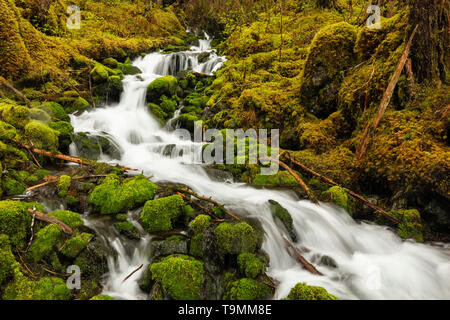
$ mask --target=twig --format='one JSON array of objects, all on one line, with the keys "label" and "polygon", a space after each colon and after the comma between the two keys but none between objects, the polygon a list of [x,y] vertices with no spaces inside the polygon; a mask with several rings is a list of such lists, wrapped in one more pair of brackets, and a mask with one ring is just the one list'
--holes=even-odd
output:
[{"label": "twig", "polygon": [[223,219],[219,219],[212,213],[206,208],[199,204],[180,192],[175,192],[179,195],[185,199],[199,207],[201,210],[209,215],[217,221],[221,221]]},{"label": "twig", "polygon": [[21,255],[20,256],[20,251],[18,247],[16,247],[18,256],[21,263],[27,271],[32,277],[36,279],[37,278],[35,274],[32,272],[24,261]]},{"label": "twig", "polygon": [[[50,178],[46,182],[27,188],[26,191],[30,191],[56,182],[59,180],[59,177],[55,176],[47,176]],[[71,180],[77,180],[93,178],[98,178],[105,177],[108,175],[102,174],[100,175],[92,175],[82,176],[72,177]]]},{"label": "twig", "polygon": [[210,198],[205,198],[207,197],[200,196],[192,191],[185,188],[179,188],[180,191],[183,192],[190,194],[195,197],[201,200],[203,200],[211,203],[218,207],[219,207],[228,215],[239,221],[241,221],[242,220],[229,211],[221,204],[215,201]]},{"label": "twig", "polygon": [[143,267],[143,264],[141,264],[138,268],[131,272],[122,282],[123,283],[127,280],[135,273]]},{"label": "twig", "polygon": [[31,236],[26,249],[25,251],[27,252],[33,240],[34,236],[34,226],[36,214],[36,206],[34,205],[33,207],[32,220],[30,228],[31,234]]}]

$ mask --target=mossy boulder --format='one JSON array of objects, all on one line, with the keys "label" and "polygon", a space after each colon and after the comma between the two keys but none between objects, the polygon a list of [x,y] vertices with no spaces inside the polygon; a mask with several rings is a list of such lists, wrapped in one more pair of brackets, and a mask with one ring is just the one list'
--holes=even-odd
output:
[{"label": "mossy boulder", "polygon": [[344,208],[352,217],[354,212],[355,206],[354,202],[350,195],[348,194],[346,189],[338,186],[333,186],[326,191],[322,193],[322,198],[327,200],[332,201],[337,205],[343,208]]},{"label": "mossy boulder", "polygon": [[33,241],[28,251],[28,256],[32,258],[36,262],[49,257],[57,251],[61,243],[61,239],[62,233],[59,227],[55,224],[50,224],[37,232]]},{"label": "mossy boulder", "polygon": [[65,242],[60,250],[61,253],[65,255],[65,256],[73,259],[77,257],[81,252],[83,250],[87,247],[88,244],[94,236],[92,234],[86,233],[77,233]]},{"label": "mossy boulder", "polygon": [[37,108],[31,108],[29,111],[31,119],[40,121],[44,123],[50,123],[51,119],[50,115],[45,111],[41,109]]},{"label": "mossy boulder", "polygon": [[172,255],[162,259],[158,262],[151,265],[150,270],[153,280],[161,284],[164,294],[175,300],[197,300],[201,298],[202,290],[202,286],[204,279],[204,270],[203,263],[191,257],[184,255]]},{"label": "mossy boulder", "polygon": [[[34,203],[27,203],[19,201],[7,200],[3,201],[0,201],[0,233],[10,236],[9,237],[10,242],[13,247],[17,246],[22,247],[27,239],[27,234],[29,230],[31,223],[32,218],[28,212],[28,208],[33,208]],[[37,206],[37,210],[43,210],[43,206]]]},{"label": "mossy boulder", "polygon": [[67,195],[67,192],[70,187],[71,183],[71,177],[66,175],[63,175],[59,177],[57,184],[57,188],[59,192],[59,196],[64,197]]},{"label": "mossy boulder", "polygon": [[10,124],[2,121],[0,121],[0,140],[6,142],[8,142],[15,138],[16,134],[17,134],[16,128]]},{"label": "mossy boulder", "polygon": [[89,196],[88,202],[93,206],[94,211],[103,214],[114,214],[135,208],[142,204],[146,201],[152,199],[156,195],[157,186],[155,185],[144,176],[140,175],[136,177],[127,179],[121,185],[119,178],[114,173],[106,177],[102,183],[93,189]]},{"label": "mossy boulder", "polygon": [[423,242],[423,227],[421,218],[420,213],[417,209],[412,209],[410,210],[394,210],[389,212],[389,214],[398,219],[400,222],[397,227],[397,232],[400,237],[404,239],[413,239],[419,242]]},{"label": "mossy boulder", "polygon": [[73,229],[75,229],[82,226],[84,223],[79,213],[66,210],[58,210],[50,213],[48,215],[57,219],[61,221],[66,224]]},{"label": "mossy boulder", "polygon": [[114,229],[122,235],[128,238],[133,240],[137,240],[141,238],[139,231],[136,228],[132,222],[128,221],[124,221],[120,222],[114,223]]},{"label": "mossy boulder", "polygon": [[165,239],[152,241],[151,246],[152,257],[157,258],[163,256],[167,256],[173,254],[188,254],[188,241],[186,237],[181,235],[174,235],[168,237]]},{"label": "mossy boulder", "polygon": [[269,204],[270,208],[273,218],[279,221],[284,227],[288,233],[292,241],[296,242],[297,240],[297,235],[295,230],[293,226],[293,220],[288,210],[283,207],[277,202],[273,200],[269,200]]},{"label": "mossy boulder", "polygon": [[199,215],[191,222],[189,226],[192,231],[196,234],[204,232],[211,224],[211,218],[210,216],[201,214],[202,215]]},{"label": "mossy boulder", "polygon": [[66,152],[69,150],[69,146],[72,142],[72,134],[74,129],[72,125],[68,122],[64,121],[55,121],[57,122],[52,122],[49,124],[50,128],[58,132],[58,142],[59,148],[62,152]]},{"label": "mossy boulder", "polygon": [[341,72],[353,64],[355,60],[354,48],[356,39],[356,31],[355,27],[345,22],[339,23],[327,26],[319,30],[311,43],[302,76],[301,95],[301,100],[304,105],[313,114],[319,117],[325,117],[331,114],[336,109],[337,103],[337,95],[343,78]]},{"label": "mossy boulder", "polygon": [[291,290],[289,294],[284,300],[340,300],[337,297],[327,292],[324,288],[316,286],[309,286],[304,283],[297,283]]},{"label": "mossy boulder", "polygon": [[23,106],[0,103],[0,110],[2,119],[6,122],[18,129],[23,129],[27,125],[30,120],[30,108]]},{"label": "mossy boulder", "polygon": [[184,204],[183,198],[179,195],[173,195],[171,196],[147,201],[140,216],[140,221],[144,229],[148,232],[167,231],[173,229],[173,224],[178,218],[181,215]]},{"label": "mossy boulder", "polygon": [[280,171],[275,174],[271,175],[263,175],[259,174],[255,175],[251,183],[256,186],[277,187],[291,187],[299,185],[298,181],[287,171]]},{"label": "mossy boulder", "polygon": [[241,253],[251,253],[255,252],[259,244],[259,238],[255,230],[247,222],[233,223],[225,222],[220,224],[219,224],[215,230],[215,242],[219,253],[222,257],[228,254],[231,255],[237,255]]},{"label": "mossy boulder", "polygon": [[237,260],[240,273],[247,278],[255,279],[257,276],[262,275],[266,272],[266,267],[265,263],[258,258],[255,254],[247,253],[243,253],[238,256]]},{"label": "mossy boulder", "polygon": [[112,69],[114,69],[118,67],[118,61],[115,59],[111,57],[109,58],[107,58],[102,61],[102,64]]},{"label": "mossy boulder", "polygon": [[58,140],[59,132],[51,128],[47,125],[40,121],[32,120],[25,127],[25,135],[32,140],[35,146],[42,149],[49,150],[56,150],[58,147]]},{"label": "mossy boulder", "polygon": [[15,179],[9,176],[4,176],[1,182],[2,189],[6,195],[17,195],[22,194],[24,193],[26,189],[26,185],[22,182]]},{"label": "mossy boulder", "polygon": [[5,300],[70,300],[70,291],[64,280],[56,277],[46,277],[42,278],[38,281],[32,281],[21,275],[16,277],[15,281],[6,286],[2,298]]},{"label": "mossy boulder", "polygon": [[243,278],[232,282],[227,285],[225,294],[223,298],[226,300],[258,300],[267,299],[271,292],[270,287],[257,281],[253,279]]},{"label": "mossy boulder", "polygon": [[52,120],[68,122],[70,122],[70,117],[69,117],[64,109],[59,103],[55,102],[48,101],[36,106],[38,108],[45,110],[52,118]]},{"label": "mossy boulder", "polygon": [[178,83],[177,79],[173,76],[165,76],[160,78],[156,79],[149,84],[147,90],[147,102],[160,103],[159,99],[164,95],[167,97],[170,97],[175,94],[177,87]]}]

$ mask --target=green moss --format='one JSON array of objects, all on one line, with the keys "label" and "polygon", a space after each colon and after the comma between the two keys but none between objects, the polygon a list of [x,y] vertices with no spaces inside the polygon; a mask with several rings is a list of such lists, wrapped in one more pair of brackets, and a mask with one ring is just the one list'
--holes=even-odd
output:
[{"label": "green moss", "polygon": [[160,98],[164,95],[167,97],[170,97],[175,94],[178,82],[174,76],[166,76],[158,78],[150,83],[147,89],[147,101],[150,102],[158,103]]},{"label": "green moss", "polygon": [[45,124],[41,122],[36,120],[31,120],[25,127],[25,135],[32,140],[36,147],[48,150],[56,150],[58,146],[58,138],[59,132],[51,128]]},{"label": "green moss", "polygon": [[64,197],[67,195],[67,192],[70,187],[71,183],[71,177],[66,175],[61,175],[63,176],[60,176],[57,183],[57,187],[59,192],[59,196]]},{"label": "green moss", "polygon": [[7,176],[2,179],[2,188],[7,195],[17,195],[22,194],[24,193],[26,189],[26,185],[21,182],[14,179],[8,176]]},{"label": "green moss", "polygon": [[115,59],[111,57],[109,58],[107,58],[102,61],[102,64],[112,69],[114,69],[118,67],[118,61]]},{"label": "green moss", "polygon": [[0,121],[0,140],[7,142],[12,140],[16,135],[17,133],[15,127],[12,126],[12,125],[2,121]]},{"label": "green moss", "polygon": [[244,222],[236,223],[231,223],[225,222],[218,225],[215,231],[215,241],[220,255],[224,256],[226,254],[233,254],[237,255],[241,253],[253,253],[257,249],[258,243],[258,238],[256,233],[252,227],[248,224]]},{"label": "green moss", "polygon": [[33,241],[28,251],[28,255],[36,262],[37,262],[45,258],[50,257],[52,253],[54,253],[61,241],[61,237],[62,233],[59,227],[55,224],[50,224],[43,228],[37,232]]},{"label": "green moss", "polygon": [[175,300],[196,300],[200,299],[204,274],[203,263],[185,255],[172,255],[161,259],[160,262],[152,264],[150,268],[152,279],[160,283],[165,293]]},{"label": "green moss", "polygon": [[195,257],[201,258],[204,256],[205,250],[204,241],[204,237],[203,233],[200,233],[196,234],[191,238],[189,250],[189,254]]},{"label": "green moss", "polygon": [[117,220],[122,221],[127,221],[128,217],[127,214],[117,214],[116,217]]},{"label": "green moss", "polygon": [[50,213],[48,215],[57,219],[63,222],[69,226],[73,229],[77,228],[83,225],[84,224],[82,219],[79,213],[74,212],[66,210],[58,210]]},{"label": "green moss", "polygon": [[66,256],[70,258],[74,258],[78,256],[82,250],[84,250],[90,241],[93,237],[93,235],[88,233],[80,233],[82,234],[77,234],[71,238],[66,241],[60,251]]},{"label": "green moss", "polygon": [[49,170],[43,169],[38,169],[37,171],[36,169],[35,175],[39,178],[37,179],[41,180],[45,177],[51,175],[51,172]]},{"label": "green moss", "polygon": [[31,119],[40,121],[44,123],[49,123],[51,120],[50,116],[48,113],[41,109],[35,108],[31,108],[29,111],[30,117]]},{"label": "green moss", "polygon": [[8,236],[0,233],[0,286],[1,286],[14,276],[14,271],[20,267],[19,263],[16,261],[11,249]]},{"label": "green moss", "polygon": [[[22,247],[27,239],[27,233],[31,224],[31,217],[28,212],[28,208],[33,208],[33,203],[27,203],[19,201],[6,200],[4,201],[0,201],[0,232],[9,236],[10,242],[13,247],[17,246]],[[42,206],[37,205],[37,210],[43,210]]]},{"label": "green moss", "polygon": [[101,184],[93,189],[89,196],[89,203],[93,205],[94,211],[103,214],[113,214],[134,208],[153,198],[158,187],[142,175],[125,180],[122,186],[116,174],[109,174]]},{"label": "green moss", "polygon": [[17,276],[14,282],[13,282],[6,287],[2,298],[5,300],[70,300],[70,292],[64,280],[54,277],[48,277],[42,278],[38,281],[31,281],[23,276]]},{"label": "green moss", "polygon": [[322,193],[323,197],[332,201],[337,205],[343,208],[352,216],[353,216],[354,207],[354,203],[352,198],[350,197],[345,188],[344,188],[337,186],[333,186],[326,191]]},{"label": "green moss", "polygon": [[59,133],[58,138],[58,144],[60,149],[63,150],[67,151],[69,149],[69,145],[72,143],[72,139],[73,127],[69,122],[62,121],[59,121],[55,122],[51,122],[49,126],[53,129],[57,131]]},{"label": "green moss", "polygon": [[182,210],[183,214],[184,222],[187,224],[193,219],[195,218],[196,214],[194,209],[189,205],[185,205]]},{"label": "green moss", "polygon": [[421,218],[419,211],[415,209],[409,210],[394,210],[389,212],[389,214],[398,219],[399,219],[400,223],[397,227],[397,232],[400,237],[404,239],[413,239],[419,242],[423,242],[423,228]]},{"label": "green moss", "polygon": [[110,296],[101,294],[95,296],[88,300],[116,300],[116,299]]},{"label": "green moss", "polygon": [[210,216],[201,214],[202,215],[198,215],[190,224],[190,229],[196,234],[204,232],[211,224],[211,218]]},{"label": "green moss", "polygon": [[293,220],[288,210],[287,210],[283,207],[277,202],[273,200],[269,200],[269,204],[272,215],[275,218],[273,219],[277,219],[281,222],[288,232],[293,242],[294,240],[294,243],[297,239],[295,230],[293,226]]},{"label": "green moss", "polygon": [[240,272],[247,278],[255,279],[258,275],[260,275],[264,274],[266,270],[266,266],[265,266],[264,262],[263,262],[253,254],[249,253],[243,253],[238,256],[237,260]]},{"label": "green moss", "polygon": [[333,295],[328,293],[324,288],[316,286],[309,286],[304,283],[297,283],[291,290],[289,294],[284,300],[340,300]]},{"label": "green moss", "polygon": [[233,282],[227,285],[227,288],[224,297],[225,300],[255,300],[266,299],[270,292],[270,288],[266,285],[262,284],[255,280],[246,278],[244,278]]},{"label": "green moss", "polygon": [[140,221],[145,230],[149,232],[166,231],[171,230],[176,219],[181,215],[181,211],[184,205],[184,202],[182,197],[178,195],[173,195],[168,197],[151,200],[146,202],[143,210],[140,217]]},{"label": "green moss", "polygon": [[40,105],[36,107],[43,109],[55,119],[55,120],[60,121],[68,122],[71,120],[70,119],[63,107],[59,104],[55,102],[53,102],[47,101],[49,102],[44,102]]},{"label": "green moss", "polygon": [[103,65],[99,63],[97,63],[95,67],[92,69],[91,74],[92,79],[94,83],[98,83],[105,82],[108,80],[109,75],[108,68]]},{"label": "green moss", "polygon": [[255,176],[252,182],[252,184],[257,186],[280,187],[290,187],[299,185],[299,183],[295,179],[289,172],[285,171],[280,171],[275,174],[271,175],[261,175],[259,174]]},{"label": "green moss", "polygon": [[16,128],[21,129],[27,125],[30,120],[30,112],[28,108],[24,106],[12,105],[4,104],[0,103],[0,110],[2,119]]}]

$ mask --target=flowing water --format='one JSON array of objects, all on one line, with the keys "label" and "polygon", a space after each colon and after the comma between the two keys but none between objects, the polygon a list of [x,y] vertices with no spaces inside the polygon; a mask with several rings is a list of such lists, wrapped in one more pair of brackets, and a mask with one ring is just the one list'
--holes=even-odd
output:
[{"label": "flowing water", "polygon": [[[259,220],[265,232],[263,248],[270,256],[270,266],[267,273],[279,283],[274,299],[278,299],[286,296],[291,288],[298,282],[321,286],[342,299],[450,299],[450,248],[442,244],[427,245],[402,240],[389,228],[362,222],[357,224],[343,209],[323,203],[319,206],[307,201],[299,201],[293,192],[255,189],[243,183],[227,183],[210,178],[202,166],[190,163],[191,158],[188,154],[177,158],[167,157],[163,151],[167,145],[194,146],[193,151],[198,149],[193,142],[181,140],[166,128],[160,126],[147,109],[145,102],[146,87],[153,79],[189,68],[199,72],[212,73],[218,69],[225,60],[209,48],[210,39],[201,40],[198,47],[192,47],[190,51],[168,54],[152,53],[134,60],[133,64],[144,72],[136,76],[126,76],[123,81],[124,87],[120,103],[89,111],[70,118],[76,132],[88,132],[111,137],[122,150],[121,159],[103,159],[142,170],[156,182],[166,181],[187,184],[197,193],[212,198],[225,205],[230,211]],[[91,220],[88,215],[86,223],[97,231],[117,252],[117,258],[110,257],[108,263],[109,271],[103,293],[122,299],[146,299],[147,295],[139,290],[137,283],[144,267],[123,283],[123,279],[142,264],[148,263],[148,246],[152,238],[140,229],[144,236],[137,245],[106,231],[101,221]],[[268,199],[276,200],[291,213],[298,238],[296,245],[299,249],[308,248],[304,253],[305,258],[314,263],[325,257],[332,257],[338,267],[315,265],[324,276],[315,276],[303,269],[285,250],[283,240],[270,212]],[[199,64],[196,58],[204,51],[211,52],[206,62]],[[139,227],[136,222],[139,212],[129,212],[129,220]]]}]

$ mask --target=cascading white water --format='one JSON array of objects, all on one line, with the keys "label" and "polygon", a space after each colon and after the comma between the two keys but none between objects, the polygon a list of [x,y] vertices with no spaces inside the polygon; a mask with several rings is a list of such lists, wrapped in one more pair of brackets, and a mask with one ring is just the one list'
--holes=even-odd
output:
[{"label": "cascading white water", "polygon": [[[234,212],[258,219],[265,230],[263,248],[270,256],[269,275],[280,282],[275,296],[276,300],[287,295],[291,287],[300,282],[321,286],[342,299],[450,299],[450,247],[442,244],[428,245],[402,240],[388,228],[367,223],[357,223],[342,209],[323,203],[318,206],[308,201],[299,201],[291,191],[258,190],[241,183],[223,183],[211,179],[200,165],[189,164],[189,154],[179,158],[166,157],[162,151],[166,145],[191,145],[191,141],[182,141],[172,133],[161,127],[149,112],[145,104],[146,87],[154,79],[180,70],[190,65],[195,70],[211,73],[218,69],[225,59],[213,53],[203,65],[195,64],[191,58],[209,48],[209,40],[204,40],[197,49],[179,54],[180,60],[174,59],[174,54],[153,53],[135,60],[134,64],[144,72],[138,76],[126,76],[124,80],[124,91],[119,104],[93,110],[70,118],[76,132],[90,132],[100,135],[108,133],[123,150],[121,159],[114,162],[142,170],[155,181],[167,181],[189,185],[195,192],[215,199]],[[143,270],[136,273],[123,284],[123,279],[140,265],[148,262],[147,248],[150,238],[146,236],[134,250],[126,250],[123,241],[118,237],[110,237],[109,241],[119,254],[117,260],[111,258],[109,262],[109,274],[104,293],[123,299],[142,299],[146,296],[140,291],[136,282]],[[284,248],[284,243],[270,212],[269,199],[277,201],[291,213],[298,238],[297,247],[309,249],[304,257],[313,262],[324,256],[332,257],[337,264],[336,268],[318,265],[318,270],[325,276],[314,276],[300,267]],[[94,222],[87,219],[87,223],[93,226]]]}]

